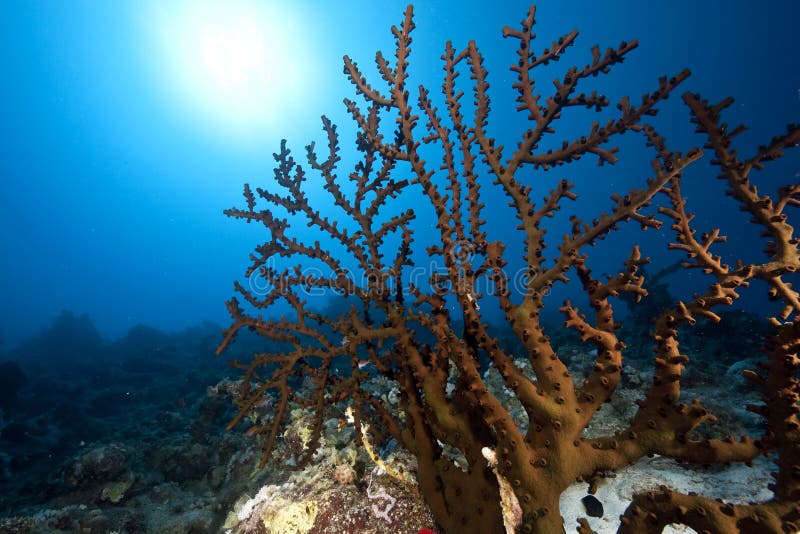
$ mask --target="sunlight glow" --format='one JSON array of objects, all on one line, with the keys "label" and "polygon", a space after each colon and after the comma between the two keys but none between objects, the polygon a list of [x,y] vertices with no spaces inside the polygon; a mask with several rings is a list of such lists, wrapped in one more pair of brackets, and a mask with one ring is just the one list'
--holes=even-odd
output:
[{"label": "sunlight glow", "polygon": [[307,36],[300,25],[298,13],[291,13],[291,6],[283,2],[280,8],[273,2],[258,2],[245,0],[211,1],[158,2],[153,5],[156,39],[155,50],[175,97],[191,115],[210,119],[214,127],[220,127],[229,132],[252,134],[285,122],[293,108],[302,105],[307,85],[303,83],[303,73],[308,71],[312,60]]}]

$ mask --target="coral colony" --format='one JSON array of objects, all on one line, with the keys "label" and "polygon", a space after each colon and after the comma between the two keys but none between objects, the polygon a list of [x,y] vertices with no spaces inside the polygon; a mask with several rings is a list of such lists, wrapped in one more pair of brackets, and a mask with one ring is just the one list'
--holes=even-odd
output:
[{"label": "coral colony", "polygon": [[[620,533],[660,532],[667,523],[682,523],[700,532],[800,532],[800,439],[799,400],[800,296],[786,279],[800,267],[798,240],[787,217],[800,202],[800,184],[786,185],[772,197],[758,191],[750,174],[800,142],[800,126],[794,125],[747,157],[731,149],[731,139],[744,129],[723,124],[721,116],[731,99],[715,105],[690,92],[682,96],[706,145],[683,154],[669,150],[667,141],[646,121],[689,75],[687,71],[660,80],[657,89],[639,100],[619,99],[613,121],[585,125],[583,134],[552,149],[540,149],[565,110],[575,107],[612,111],[610,100],[598,92],[583,94],[576,89],[586,78],[607,74],[638,45],[634,40],[602,52],[594,46],[591,64],[562,71],[551,94],[540,94],[533,74],[565,54],[578,36],[573,30],[542,50],[534,50],[534,8],[517,29],[504,28],[504,36],[518,42],[513,84],[517,109],[528,117],[514,149],[498,145],[490,127],[490,100],[484,59],[473,41],[460,51],[447,43],[443,56],[445,108],[435,108],[428,89],[407,87],[413,18],[410,5],[400,26],[391,28],[397,44],[393,61],[378,52],[375,61],[386,88],[369,83],[356,63],[345,55],[344,71],[362,102],[344,100],[358,130],[355,146],[360,159],[343,183],[337,169],[342,149],[335,124],[322,117],[328,145],[321,153],[313,143],[306,147],[306,167],[297,163],[284,142],[276,155],[275,181],[280,191],[244,186],[245,207],[226,210],[226,215],[265,225],[268,240],[256,248],[248,272],[270,283],[265,295],[236,284],[248,307],[263,313],[282,300],[294,313],[277,319],[247,312],[235,297],[227,303],[233,321],[218,350],[223,351],[244,327],[268,339],[272,350],[234,364],[244,372],[234,427],[270,392],[273,416],[248,430],[263,440],[265,463],[294,404],[315,412],[303,465],[314,454],[324,419],[348,406],[359,442],[395,440],[417,458],[417,486],[443,532],[563,533],[565,526],[559,511],[559,495],[574,481],[588,481],[591,493],[603,477],[646,456],[659,455],[701,465],[747,462],[767,453],[776,460],[770,501],[737,505],[659,487],[635,496],[622,518]],[[619,273],[601,279],[592,274],[587,249],[628,223],[671,231],[671,248],[685,253],[683,268],[705,273],[707,289],[660,312],[654,323],[652,380],[627,429],[606,436],[588,437],[583,432],[620,383],[626,346],[618,337],[612,298],[625,294],[636,300],[648,298],[640,268],[648,262],[636,245],[619,258]],[[678,343],[698,319],[720,321],[719,310],[731,306],[752,283],[751,291],[764,290],[777,305],[760,368],[744,372],[763,392],[763,404],[748,408],[762,417],[764,433],[758,438],[694,439],[693,430],[714,418],[699,399],[680,403],[683,370],[690,363]],[[652,175],[630,192],[611,195],[607,211],[586,223],[573,214],[571,228],[556,247],[545,246],[545,221],[578,197],[566,179],[549,191],[535,191],[536,175],[582,158],[615,164],[617,149],[611,145],[624,132],[641,137],[653,154]],[[762,261],[724,264],[717,249],[725,239],[718,229],[698,230],[681,190],[682,172],[700,157],[712,158],[728,193],[761,231],[766,243]],[[577,278],[592,310],[580,310],[568,300],[560,307],[565,323],[596,355],[593,370],[578,384],[552,345],[540,314],[550,288],[568,282],[568,274]],[[403,275],[417,264],[415,246],[416,216],[429,208],[435,217],[436,244],[424,251],[443,265],[425,284],[403,284]],[[519,228],[499,241],[488,238],[484,219],[507,216],[498,207],[489,212],[481,201],[483,187],[503,191]],[[494,368],[524,409],[525,421],[514,418],[485,382],[481,361]],[[330,315],[313,311],[303,297],[311,289],[324,289],[359,302]],[[318,176],[346,222],[331,221],[313,206],[306,187],[309,174]],[[485,322],[486,309],[497,306],[525,353],[509,354]],[[527,276],[523,292],[514,290],[505,268],[511,239],[522,240]],[[394,382],[400,390],[400,412],[389,407],[364,384],[378,374]],[[305,222],[328,241],[307,242],[294,236],[284,212]],[[427,203],[389,216],[385,211],[416,191]],[[442,161],[426,162],[421,153],[434,145]],[[493,297],[472,290],[488,279],[493,284]],[[303,270],[307,263],[323,264],[332,275]],[[365,274],[362,281],[344,272],[352,262]],[[471,89],[460,88],[459,70],[469,74]],[[470,92],[474,102],[463,106],[464,91]],[[578,532],[592,532],[583,518]],[[279,261],[295,262],[278,269]]]}]

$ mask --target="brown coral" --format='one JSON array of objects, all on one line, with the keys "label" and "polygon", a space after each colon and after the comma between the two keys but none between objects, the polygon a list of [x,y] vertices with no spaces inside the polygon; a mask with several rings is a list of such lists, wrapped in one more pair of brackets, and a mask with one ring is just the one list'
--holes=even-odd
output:
[{"label": "brown coral", "polygon": [[[702,464],[750,460],[764,450],[777,450],[780,461],[767,524],[790,528],[796,519],[798,473],[797,362],[799,297],[785,278],[800,266],[800,257],[787,209],[798,204],[800,186],[783,187],[775,200],[757,191],[748,174],[799,141],[797,125],[746,161],[729,149],[733,135],[718,117],[722,108],[685,96],[700,131],[706,133],[730,192],[770,239],[765,263],[727,265],[711,249],[724,238],[717,229],[697,235],[680,189],[683,170],[702,155],[699,149],[676,154],[645,120],[688,75],[687,71],[665,79],[637,105],[622,97],[613,120],[587,125],[583,135],[545,150],[563,113],[574,106],[606,111],[611,101],[600,92],[577,93],[587,79],[607,73],[638,45],[634,40],[603,51],[594,46],[590,65],[567,68],[548,97],[536,93],[535,69],[561,59],[578,35],[570,32],[540,51],[533,49],[534,8],[516,29],[504,28],[504,35],[517,41],[518,61],[512,65],[518,109],[528,118],[515,148],[508,150],[498,143],[489,128],[490,100],[484,59],[473,41],[460,51],[448,43],[443,54],[445,111],[437,109],[427,88],[420,86],[414,102],[407,84],[413,22],[410,6],[400,27],[391,28],[397,43],[393,62],[379,52],[375,60],[386,89],[372,86],[352,59],[344,57],[344,71],[367,106],[344,100],[359,130],[355,144],[361,158],[344,183],[336,172],[341,150],[336,126],[322,117],[329,145],[322,155],[313,143],[306,147],[307,166],[320,176],[340,215],[332,221],[312,205],[306,192],[307,169],[296,162],[284,142],[276,156],[275,182],[282,192],[244,186],[245,208],[226,210],[228,215],[265,225],[268,240],[256,249],[246,276],[258,275],[271,289],[261,296],[238,283],[235,287],[250,308],[260,313],[283,301],[293,310],[289,317],[267,318],[247,312],[235,298],[227,306],[234,320],[219,350],[225,349],[241,328],[253,329],[271,342],[267,352],[233,364],[245,372],[233,428],[268,391],[275,394],[273,417],[247,431],[264,436],[264,463],[274,448],[292,402],[314,410],[305,462],[316,448],[327,408],[345,400],[352,404],[358,434],[363,423],[398,441],[417,457],[419,489],[445,532],[502,532],[499,477],[509,482],[522,510],[521,533],[560,533],[559,494],[574,481],[595,481],[609,472],[653,453]],[[680,402],[681,374],[689,359],[679,351],[678,326],[694,324],[699,317],[718,320],[713,308],[731,304],[752,279],[767,283],[772,298],[783,303],[762,374],[749,374],[765,391],[767,433],[763,439],[692,440],[690,432],[713,417],[697,399],[688,405]],[[714,279],[706,292],[664,311],[656,320],[653,381],[626,431],[590,440],[581,436],[599,408],[610,399],[620,380],[625,345],[619,339],[611,300],[623,293],[647,297],[638,268],[648,260],[633,246],[620,273],[603,281],[593,277],[585,251],[630,220],[645,228],[659,228],[668,219],[677,237],[672,247],[688,254],[685,268],[699,268]],[[545,247],[545,223],[568,200],[575,200],[574,184],[562,179],[538,204],[533,201],[534,175],[588,156],[613,165],[617,150],[609,143],[625,132],[641,133],[657,151],[652,174],[638,190],[612,195],[609,209],[586,223],[573,214],[571,228],[555,251]],[[566,281],[574,270],[594,313],[589,318],[568,301],[561,308],[566,324],[598,351],[593,370],[582,384],[575,383],[549,339],[540,314],[548,290]],[[671,521],[715,528],[707,503],[663,492],[637,498],[624,518],[628,532],[655,531]],[[505,242],[490,240],[483,228],[487,211],[481,200],[481,187],[497,186],[507,197],[524,246],[525,283],[518,295],[505,268],[509,261]],[[438,243],[426,249],[428,257],[442,263],[445,269],[430,274],[428,291],[419,283],[404,284],[417,259],[413,252],[415,210],[391,213],[390,199],[420,191],[434,215]],[[519,341],[535,377],[530,378],[490,331],[480,305],[494,300]],[[525,410],[529,424],[522,428],[485,384],[478,362],[483,358],[491,362]],[[311,289],[322,289],[354,298],[360,305],[331,316],[315,312],[301,296]],[[364,386],[372,370],[399,384],[402,418]],[[456,78],[466,69],[473,84],[473,119],[466,116]],[[299,217],[328,241],[300,240],[290,226]],[[759,516],[766,509],[720,508],[721,514]],[[465,457],[468,470],[459,469],[444,452],[449,447]],[[302,375],[312,385],[310,394],[300,395],[293,382]],[[422,158],[427,148],[436,147],[442,163],[430,164]],[[493,300],[475,290],[488,280],[497,294]],[[656,216],[644,210],[661,197],[667,201]],[[494,473],[481,452],[486,447],[496,454]],[[295,268],[278,268],[279,259],[298,259]],[[330,276],[303,267],[311,264],[329,269]],[[335,372],[344,361],[349,372]]]}]

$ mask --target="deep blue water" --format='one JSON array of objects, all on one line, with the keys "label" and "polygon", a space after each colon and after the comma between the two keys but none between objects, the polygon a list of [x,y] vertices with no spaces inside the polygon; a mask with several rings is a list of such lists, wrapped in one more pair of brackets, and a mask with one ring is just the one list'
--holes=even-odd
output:
[{"label": "deep blue water", "polygon": [[[323,157],[327,142],[319,116],[324,114],[339,126],[341,159],[336,170],[345,199],[354,195],[347,177],[359,160],[354,125],[341,100],[362,101],[342,72],[342,56],[347,53],[379,91],[384,85],[373,61],[378,48],[393,59],[391,25],[401,23],[405,3],[392,1],[233,0],[29,1],[0,1],[0,520],[0,531],[18,532],[16,515],[65,531],[210,532],[261,482],[250,473],[257,441],[240,434],[269,415],[274,397],[268,392],[234,433],[224,427],[235,413],[229,396],[239,388],[224,360],[283,348],[247,333],[221,359],[211,356],[228,321],[225,305],[237,280],[258,295],[264,280],[244,277],[252,249],[270,238],[264,226],[224,217],[223,209],[246,206],[241,187],[246,182],[282,195],[272,172],[282,138],[307,171],[304,146],[313,141]],[[796,47],[800,2],[676,1],[643,6],[642,0],[551,2],[538,3],[535,49],[541,50],[576,28],[580,37],[555,63],[535,70],[536,93],[551,94],[553,80],[591,61],[594,43],[603,50],[637,38],[640,45],[607,75],[581,81],[579,92],[600,91],[612,104],[601,112],[571,108],[540,145],[543,151],[588,133],[592,122],[618,118],[615,105],[626,94],[634,105],[658,87],[659,79],[691,68],[692,74],[648,120],[677,152],[704,145],[680,96],[690,90],[713,102],[736,98],[723,117],[731,126],[748,125],[735,144],[744,159],[800,118],[800,58]],[[524,2],[420,2],[416,8],[408,87],[413,99],[422,83],[443,114],[441,54],[448,39],[458,51],[474,38],[488,68],[492,109],[487,129],[510,153],[530,123],[515,108],[515,39],[502,39],[502,26],[518,28],[529,7]],[[721,419],[707,434],[761,434],[761,421],[740,409],[760,397],[740,375],[760,356],[768,318],[779,310],[766,299],[764,284],[754,283],[743,295],[719,326],[703,321],[680,338],[681,349],[693,358],[681,382],[687,397],[700,396]],[[647,268],[650,298],[636,308],[615,300],[615,319],[624,321],[619,338],[627,344],[622,390],[640,391],[651,373],[650,320],[677,299],[686,299],[715,281],[695,270],[660,271],[685,258],[666,246],[676,238],[667,225],[643,234],[632,222],[584,253],[596,280],[619,273],[634,244],[654,260]],[[620,148],[618,164],[599,167],[594,156],[544,172],[524,167],[516,177],[533,188],[538,204],[563,178],[574,182],[577,197],[545,221],[546,265],[550,265],[573,214],[588,222],[611,208],[610,195],[644,187],[655,153],[631,131],[609,144]],[[698,233],[720,228],[729,241],[712,249],[726,261],[763,262],[764,239],[728,195],[708,152],[684,174],[682,189]],[[416,185],[382,207],[379,222],[413,208],[415,270],[407,269],[403,282],[424,286],[443,258],[426,256],[426,247],[441,244],[432,207]],[[519,288],[523,242],[512,211],[484,167],[478,167],[488,238],[505,244],[510,281]],[[580,284],[557,284],[546,300],[544,327],[570,371],[581,377],[595,362],[573,331],[560,328],[559,305],[568,298],[584,313],[589,306]],[[800,181],[800,150],[790,150],[784,158],[749,176],[763,194]],[[357,227],[334,203],[320,174],[310,171],[302,189],[311,206],[352,233]],[[341,246],[298,216],[289,216],[289,237],[330,249],[358,281],[363,276]],[[491,294],[480,300],[481,315],[504,350],[522,357],[524,349],[502,321]],[[340,313],[351,303],[308,291],[308,310]],[[439,148],[428,146],[422,150],[439,188],[447,184]],[[472,114],[472,82],[466,69],[459,79],[464,114]],[[321,325],[333,346],[348,345],[347,325]],[[127,483],[118,503],[107,502],[105,483]],[[346,375],[357,363],[340,355],[329,373]],[[305,259],[305,272],[329,275],[323,263]],[[382,251],[392,259],[400,242],[396,235],[387,238]],[[281,301],[261,314],[275,316],[292,311]],[[342,403],[330,401],[331,417],[344,417]],[[411,179],[406,165],[396,166],[395,180]],[[381,133],[394,135],[392,118],[383,120]],[[431,333],[417,328],[418,341],[430,343]],[[302,377],[291,376],[289,384],[300,392]],[[797,272],[782,278],[800,288]],[[292,267],[297,259],[275,263],[276,268]],[[624,418],[624,396],[614,416]],[[666,203],[662,194],[647,215]],[[748,475],[755,496],[761,483]],[[426,134],[423,117],[415,135]],[[283,435],[285,453],[294,440]],[[379,309],[368,320],[381,321]]]},{"label": "deep blue water", "polygon": [[[389,25],[401,22],[403,3],[383,1],[313,2],[270,2],[270,23],[288,31],[280,55],[296,86],[264,95],[267,116],[248,124],[235,104],[211,111],[191,93],[203,79],[181,80],[179,69],[168,61],[171,26],[158,16],[157,2],[0,2],[0,179],[3,183],[0,198],[0,336],[6,349],[51,322],[63,308],[90,315],[103,337],[114,338],[140,322],[171,331],[208,319],[225,323],[224,300],[232,294],[232,281],[241,278],[250,249],[265,237],[258,229],[224,217],[221,210],[242,203],[241,183],[268,184],[272,179],[272,154],[286,137],[298,156],[309,139],[323,142],[318,116],[325,112],[343,131],[341,173],[346,174],[353,127],[340,100],[353,97],[353,89],[341,73],[341,56],[348,53],[377,85],[379,78],[371,61],[376,49],[393,52]],[[604,90],[613,102],[625,93],[637,97],[656,88],[658,76],[690,68],[694,74],[663,108],[656,122],[675,148],[686,149],[700,144],[678,95],[688,89],[716,102],[729,95],[737,99],[726,117],[731,124],[746,123],[751,129],[739,138],[744,154],[784,131],[785,123],[800,120],[800,59],[796,47],[800,2],[700,1],[681,0],[644,7],[640,1],[596,2],[539,2],[537,31],[540,49],[575,27],[581,31],[577,44],[538,82],[544,91],[565,66],[587,63],[593,43],[605,48],[637,37],[641,46],[608,76],[585,88]],[[515,59],[513,41],[501,38],[502,25],[516,26],[526,13],[525,2],[459,2],[419,2],[411,63],[412,87],[422,82],[436,95],[442,82],[439,57],[448,38],[459,48],[474,38],[487,60],[496,114],[489,128],[513,141],[522,127],[522,117],[514,114],[508,66]],[[544,181],[569,177],[581,198],[575,207],[586,220],[608,207],[608,194],[640,185],[649,172],[649,154],[632,139],[629,153],[624,145],[620,165],[598,171],[593,162],[555,170]],[[722,226],[742,254],[756,253],[763,247],[744,218],[724,198],[714,171],[701,163],[685,186],[700,227]],[[765,187],[798,180],[800,159],[796,152],[760,175]],[[630,248],[610,243],[599,253],[594,268],[601,272],[618,268]],[[492,208],[488,229],[495,238],[507,239],[508,217]],[[564,137],[596,119],[590,112],[576,112],[563,126]],[[313,201],[327,202],[319,180],[306,183]],[[675,260],[654,243],[646,253],[667,262]],[[550,239],[560,238],[567,213],[553,222]],[[690,292],[695,279],[678,274],[674,285]],[[177,9],[172,15],[177,30],[184,15]],[[282,72],[273,85],[290,75]]]}]

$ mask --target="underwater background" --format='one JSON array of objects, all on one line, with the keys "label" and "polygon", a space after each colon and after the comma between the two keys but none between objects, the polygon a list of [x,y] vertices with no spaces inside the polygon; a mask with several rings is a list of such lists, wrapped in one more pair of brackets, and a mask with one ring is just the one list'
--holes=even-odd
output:
[{"label": "underwater background", "polygon": [[[247,441],[224,430],[233,412],[224,393],[228,359],[262,348],[259,339],[244,337],[234,354],[213,355],[229,319],[224,305],[246,269],[252,248],[266,239],[264,228],[225,217],[222,210],[242,204],[242,183],[271,184],[275,153],[285,138],[299,159],[309,141],[326,142],[319,117],[324,114],[341,128],[343,148],[342,175],[350,169],[355,128],[341,100],[353,97],[353,87],[342,73],[342,55],[348,54],[375,82],[374,51],[395,49],[389,26],[400,23],[406,3],[390,1],[60,2],[9,1],[0,2],[0,250],[0,518],[0,532],[212,532],[245,527],[224,521],[251,483],[280,480],[278,474],[252,475],[255,457],[234,457]],[[650,4],[622,1],[537,1],[537,44],[542,48],[575,27],[581,33],[562,62],[536,73],[543,88],[567,66],[588,63],[592,44],[604,48],[637,38],[640,45],[597,86],[613,101],[655,90],[659,77],[691,68],[692,74],[653,119],[673,147],[683,150],[702,145],[677,94],[691,90],[714,102],[734,96],[725,121],[749,126],[737,141],[750,152],[800,116],[800,55],[796,49],[800,2],[678,1]],[[516,27],[527,11],[528,2],[416,2],[410,85],[425,84],[436,99],[441,85],[441,54],[448,39],[459,49],[474,39],[486,59],[493,100],[492,129],[511,146],[521,128],[511,88],[515,41],[502,38],[502,26]],[[608,207],[608,195],[639,186],[650,173],[651,155],[632,139],[622,138],[618,165],[599,167],[591,160],[548,172],[576,183],[577,201],[568,208],[588,219]],[[708,155],[688,172],[683,194],[696,206],[698,228],[722,227],[731,250],[760,253],[764,241],[727,196]],[[724,353],[724,368],[714,368],[708,376],[726,372],[756,351],[762,337],[758,321],[775,313],[775,306],[756,293],[735,309],[732,331],[710,329],[694,348]],[[595,272],[616,274],[633,238],[653,260],[653,271],[675,264],[681,255],[666,250],[657,233],[622,230],[622,243],[609,239],[595,249]],[[763,189],[800,181],[800,156],[795,150],[759,176]],[[681,297],[706,287],[695,272],[677,269],[664,273],[658,295]],[[419,502],[409,497],[405,526],[365,527],[364,532],[420,532],[435,526]],[[320,178],[312,176],[306,184],[308,197],[338,217]],[[498,209],[485,228],[492,239],[511,239],[509,218]],[[581,302],[580,288],[560,287],[549,302],[553,317],[565,297]],[[546,239],[555,244],[570,226],[567,212],[553,221]],[[419,213],[419,253],[423,253],[432,214]],[[647,350],[647,324],[643,321],[627,334]],[[506,198],[485,188],[487,206],[505,206]],[[583,109],[574,114],[579,125],[603,118]],[[309,297],[319,310],[337,304],[327,295]],[[415,198],[400,198],[401,208],[420,206]],[[568,124],[559,131],[558,139],[572,135]],[[693,377],[703,388],[705,375]]]}]

